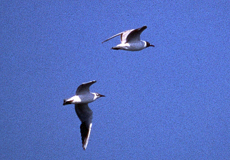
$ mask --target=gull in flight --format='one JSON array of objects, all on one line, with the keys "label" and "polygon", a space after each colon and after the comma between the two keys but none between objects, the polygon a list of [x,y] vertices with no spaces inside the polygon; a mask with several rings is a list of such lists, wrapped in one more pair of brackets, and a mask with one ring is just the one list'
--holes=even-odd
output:
[{"label": "gull in flight", "polygon": [[64,101],[63,105],[71,104],[75,104],[75,111],[79,118],[82,123],[80,127],[80,129],[82,140],[82,146],[84,150],[85,150],[88,144],[89,139],[92,125],[92,114],[93,114],[92,110],[88,107],[88,103],[90,103],[101,97],[105,97],[105,96],[98,93],[91,92],[89,91],[89,87],[97,81],[94,81],[96,80],[85,83],[82,84],[77,88],[76,95],[70,98],[66,99],[64,99]]},{"label": "gull in flight", "polygon": [[150,44],[150,43],[146,41],[140,40],[140,35],[147,27],[148,26],[144,26],[142,27],[137,29],[133,29],[121,32],[109,38],[102,42],[103,43],[110,40],[111,39],[120,35],[121,35],[121,43],[114,47],[112,47],[112,49],[117,50],[137,51],[141,50],[150,46],[155,47],[155,46]]}]

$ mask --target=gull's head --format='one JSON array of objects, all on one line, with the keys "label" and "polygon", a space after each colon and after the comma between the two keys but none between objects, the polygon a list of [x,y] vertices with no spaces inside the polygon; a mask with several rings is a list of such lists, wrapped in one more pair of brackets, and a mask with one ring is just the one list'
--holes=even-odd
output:
[{"label": "gull's head", "polygon": [[146,42],[146,47],[151,47],[149,46],[154,47],[156,46],[152,45],[148,42]]},{"label": "gull's head", "polygon": [[105,97],[106,96],[98,93],[94,93],[94,100],[95,100],[101,97]]}]

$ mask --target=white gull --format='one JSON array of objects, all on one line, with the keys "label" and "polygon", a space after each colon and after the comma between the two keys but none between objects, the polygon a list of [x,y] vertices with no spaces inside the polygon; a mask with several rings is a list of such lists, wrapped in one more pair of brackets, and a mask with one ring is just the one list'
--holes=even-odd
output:
[{"label": "white gull", "polygon": [[150,46],[155,47],[155,46],[150,44],[150,43],[146,41],[140,40],[140,35],[147,27],[148,26],[144,26],[142,27],[137,29],[133,29],[121,32],[109,38],[102,42],[103,43],[110,40],[111,39],[117,36],[121,35],[121,43],[114,47],[112,47],[112,49],[117,50],[137,51],[141,50]]},{"label": "white gull", "polygon": [[89,91],[89,87],[94,83],[97,81],[94,81],[96,80],[85,83],[82,84],[77,88],[76,95],[70,98],[64,100],[63,105],[71,104],[75,104],[75,111],[82,123],[80,127],[80,129],[82,140],[82,146],[84,150],[85,150],[88,144],[89,139],[92,125],[92,114],[93,114],[92,110],[88,107],[88,103],[90,103],[101,97],[105,97],[105,96],[98,93],[94,93]]}]

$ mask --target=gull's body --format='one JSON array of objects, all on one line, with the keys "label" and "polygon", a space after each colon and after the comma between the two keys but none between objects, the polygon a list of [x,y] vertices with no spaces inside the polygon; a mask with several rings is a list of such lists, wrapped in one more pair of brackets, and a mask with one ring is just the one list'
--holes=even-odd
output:
[{"label": "gull's body", "polygon": [[103,97],[105,96],[97,93],[94,93],[89,91],[89,87],[94,83],[97,81],[91,81],[89,82],[81,84],[77,89],[76,94],[76,95],[70,98],[64,100],[63,106],[64,105],[71,104],[75,104],[75,111],[82,123],[80,127],[82,139],[82,145],[84,150],[85,150],[88,144],[89,139],[92,125],[92,114],[93,114],[92,110],[88,107],[88,103],[90,103],[101,97]]},{"label": "gull's body", "polygon": [[91,93],[87,94],[81,95],[76,95],[70,98],[65,100],[67,102],[71,102],[71,104],[76,104],[89,103],[93,102],[95,99],[96,98],[95,93]]},{"label": "gull's body", "polygon": [[121,37],[121,43],[114,47],[112,47],[112,49],[117,50],[137,51],[141,50],[150,46],[154,47],[154,45],[152,45],[148,42],[146,41],[140,40],[140,35],[147,27],[148,26],[144,26],[142,27],[137,29],[133,29],[121,32],[109,38],[102,42],[103,43],[110,40],[111,39],[120,35]]}]

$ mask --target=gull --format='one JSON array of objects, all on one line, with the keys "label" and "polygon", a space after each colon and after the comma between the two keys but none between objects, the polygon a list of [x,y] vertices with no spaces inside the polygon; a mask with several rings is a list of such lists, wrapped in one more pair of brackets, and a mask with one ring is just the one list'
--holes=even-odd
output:
[{"label": "gull", "polygon": [[140,40],[140,35],[147,27],[148,26],[143,26],[143,27],[135,29],[133,29],[121,32],[109,38],[102,42],[103,43],[110,40],[111,39],[120,35],[121,35],[121,43],[116,46],[111,48],[111,49],[118,50],[137,51],[141,50],[150,46],[155,47],[155,46],[150,44],[150,43],[146,41]]},{"label": "gull", "polygon": [[64,99],[64,101],[63,105],[71,104],[75,104],[75,111],[79,118],[82,123],[80,127],[80,129],[82,140],[82,146],[84,150],[85,150],[88,144],[89,139],[92,125],[92,114],[93,114],[92,110],[88,107],[88,103],[90,103],[101,97],[105,97],[105,96],[98,93],[91,92],[89,91],[89,87],[96,82],[94,79],[93,81],[87,82],[82,84],[78,87],[76,91],[76,95],[70,98],[66,99]]}]

